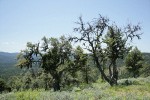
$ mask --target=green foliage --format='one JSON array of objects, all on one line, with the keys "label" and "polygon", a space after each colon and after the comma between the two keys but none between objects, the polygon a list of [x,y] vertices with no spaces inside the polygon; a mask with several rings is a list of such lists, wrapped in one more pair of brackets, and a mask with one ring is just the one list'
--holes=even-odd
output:
[{"label": "green foliage", "polygon": [[[17,66],[19,66],[21,68],[32,68],[34,63],[40,66],[46,73],[51,74],[51,75],[53,79],[53,84],[54,90],[60,90],[60,79],[61,75],[63,72],[67,67],[63,67],[63,65],[67,63],[70,59],[69,59],[71,51],[72,46],[71,45],[69,41],[63,36],[58,39],[56,38],[49,38],[43,37],[42,40],[43,42],[41,48],[38,46],[40,45],[39,43],[35,44],[33,44],[30,42],[27,43],[27,47],[25,51],[24,49],[18,56],[18,62]],[[29,80],[32,80],[29,78],[27,78],[27,81],[24,83],[27,83],[26,86],[29,87],[28,85],[30,82]],[[47,88],[47,85],[46,86]]]},{"label": "green foliage", "polygon": [[120,29],[116,26],[112,26],[110,27],[109,28],[107,34],[106,34],[104,39],[103,40],[104,44],[105,42],[107,46],[106,46],[105,50],[106,54],[105,54],[107,58],[106,61],[107,61],[111,64],[107,65],[109,66],[109,72],[110,80],[112,85],[115,84],[117,84],[118,76],[118,71],[116,63],[117,63],[117,59],[123,59],[123,58],[125,54],[128,50],[128,47],[126,45],[127,40],[126,37],[123,36],[123,34]]},{"label": "green foliage", "polygon": [[107,45],[106,51],[108,52],[106,52],[109,59],[113,59],[114,57],[114,59],[123,58],[125,53],[129,50],[128,49],[126,46],[126,41],[127,43],[126,37],[122,36],[124,35],[121,31],[117,26],[114,26],[110,27],[106,35],[105,34],[104,43],[108,44]]},{"label": "green foliage", "polygon": [[30,69],[30,70],[21,75],[17,76],[15,76],[11,77],[11,78],[7,83],[7,84],[12,90],[12,91],[16,92],[14,91],[22,91],[32,89],[32,90],[39,89],[50,89],[52,85],[52,78],[50,74],[43,73],[45,72],[42,70],[38,70],[36,73],[36,69],[34,72],[33,69]]},{"label": "green foliage", "polygon": [[4,80],[0,78],[0,92],[4,91],[6,86],[6,84]]},{"label": "green foliage", "polygon": [[4,79],[0,78],[0,93],[7,92],[11,92],[11,89],[9,85],[8,86]]},{"label": "green foliage", "polygon": [[150,64],[147,62],[143,64],[143,68],[141,70],[141,74],[145,77],[146,77],[150,76]]},{"label": "green foliage", "polygon": [[125,60],[125,63],[128,71],[133,73],[133,77],[138,77],[139,75],[139,71],[143,66],[143,59],[144,61],[142,53],[139,51],[137,47],[131,51],[127,56]]},{"label": "green foliage", "polygon": [[[97,71],[88,65],[90,64],[87,63],[88,59],[88,55],[84,53],[83,49],[79,46],[75,49],[73,48],[69,40],[63,36],[58,39],[56,38],[49,38],[43,37],[42,40],[43,42],[40,49],[39,44],[33,44],[29,42],[27,44],[27,49],[22,51],[18,57],[18,62],[17,66],[22,67],[20,68],[25,68],[27,67],[29,69],[33,67],[33,65],[39,65],[44,71],[46,73],[51,75],[51,79],[50,80],[46,80],[48,79],[43,77],[44,79],[45,89],[47,90],[50,85],[50,83],[52,83],[51,85],[54,89],[55,90],[60,90],[60,86],[65,87],[66,85],[70,86],[71,85],[77,85],[80,83],[84,82],[88,83],[97,79],[92,76],[96,74],[91,74],[91,72]],[[33,89],[39,87],[38,80],[33,78],[32,75],[28,75],[27,77],[24,77],[23,81],[22,79],[23,85],[23,89],[28,89],[32,87]]]},{"label": "green foliage", "polygon": [[144,60],[145,64],[144,62],[143,67],[141,70],[141,74],[146,77],[149,76],[150,76],[150,54],[148,53],[142,53],[143,55]]},{"label": "green foliage", "polygon": [[79,46],[78,45],[74,52],[74,60],[72,65],[71,65],[73,68],[72,72],[73,71],[72,73],[71,71],[72,74],[77,72],[78,71],[82,72],[82,74],[78,77],[82,77],[85,79],[83,79],[88,85],[89,81],[89,77],[88,77],[90,69],[88,65],[87,66],[88,56],[87,54],[84,54],[83,49]]}]

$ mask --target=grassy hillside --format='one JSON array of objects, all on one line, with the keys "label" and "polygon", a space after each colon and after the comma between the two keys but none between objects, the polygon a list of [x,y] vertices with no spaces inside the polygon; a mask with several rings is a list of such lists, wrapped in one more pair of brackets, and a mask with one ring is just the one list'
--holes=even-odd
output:
[{"label": "grassy hillside", "polygon": [[48,91],[40,90],[35,90],[33,91],[31,90],[19,92],[13,92],[6,94],[0,94],[0,100],[150,100],[150,77],[146,77],[148,78],[139,78],[135,79],[133,78],[127,79],[123,79],[118,81],[119,85],[118,86],[110,87],[111,86],[104,82],[101,82],[101,80],[98,80],[97,82],[90,85],[83,85],[80,87],[74,87],[72,90],[68,91],[54,92],[52,90]]}]

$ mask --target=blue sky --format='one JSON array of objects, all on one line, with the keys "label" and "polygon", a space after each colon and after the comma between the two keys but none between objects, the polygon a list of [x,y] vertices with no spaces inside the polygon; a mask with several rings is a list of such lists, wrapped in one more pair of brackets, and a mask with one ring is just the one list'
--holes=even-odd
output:
[{"label": "blue sky", "polygon": [[30,41],[34,43],[40,41],[43,36],[52,37],[58,37],[62,35],[73,34],[73,29],[76,25],[75,23],[78,19],[78,17],[82,15],[83,19],[86,21],[90,21],[94,18],[98,18],[99,14],[106,16],[112,21],[115,21],[118,25],[123,26],[124,26],[128,23],[136,24],[139,22],[141,23],[143,35],[142,34],[142,39],[139,41],[135,40],[133,44],[134,45],[138,46],[139,49],[143,52],[150,52],[150,44],[149,46],[150,40],[150,0],[52,0],[0,0],[0,51],[11,52],[18,52],[22,49],[24,49],[27,42]]}]

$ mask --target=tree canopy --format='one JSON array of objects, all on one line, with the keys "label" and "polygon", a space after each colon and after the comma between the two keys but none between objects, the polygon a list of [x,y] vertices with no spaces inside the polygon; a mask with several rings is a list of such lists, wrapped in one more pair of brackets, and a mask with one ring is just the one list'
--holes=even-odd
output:
[{"label": "tree canopy", "polygon": [[[130,46],[127,45],[131,43],[127,42],[130,40],[131,42],[136,36],[139,40],[140,38],[141,33],[137,32],[141,29],[139,25],[135,25],[128,24],[126,27],[120,28],[115,24],[110,24],[109,21],[110,23],[109,19],[100,15],[100,17],[90,22],[85,23],[82,19],[82,17],[79,17],[79,21],[76,23],[80,26],[76,28],[74,28],[75,33],[76,32],[80,34],[77,36],[71,36],[70,39],[71,40],[75,42],[81,42],[85,49],[89,51],[92,55],[97,67],[98,68],[100,72],[102,77],[111,85],[117,84],[118,76],[118,72],[116,64],[116,60],[120,58],[123,58],[125,53],[127,52],[130,47]],[[107,60],[106,59],[110,61],[109,70],[109,77],[106,75],[104,71],[102,66],[102,62],[106,61]],[[104,47],[106,44],[106,48]],[[103,58],[107,58],[105,59]],[[111,70],[112,69],[114,70]]]},{"label": "tree canopy", "polygon": [[125,60],[126,67],[128,71],[133,73],[133,77],[135,78],[139,76],[139,70],[143,67],[144,61],[143,63],[144,59],[142,53],[141,54],[140,49],[139,51],[137,47],[135,47],[127,56]]}]

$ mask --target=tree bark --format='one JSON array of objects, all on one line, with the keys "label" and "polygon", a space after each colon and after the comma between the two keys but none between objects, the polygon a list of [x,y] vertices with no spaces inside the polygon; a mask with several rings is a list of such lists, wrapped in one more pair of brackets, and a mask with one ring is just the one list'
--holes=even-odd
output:
[{"label": "tree bark", "polygon": [[118,72],[116,64],[116,60],[114,60],[113,63],[113,78],[112,76],[113,80],[112,78],[113,84],[117,85],[118,76]]},{"label": "tree bark", "polygon": [[53,86],[54,91],[59,91],[60,89],[60,82],[59,81],[54,79]]},{"label": "tree bark", "polygon": [[101,73],[101,74],[106,81],[112,86],[110,79],[108,78],[102,69],[102,68],[100,64],[97,56],[95,55],[94,54],[94,59],[98,68]]},{"label": "tree bark", "polygon": [[58,73],[54,70],[50,72],[52,73],[51,74],[53,78],[53,87],[54,91],[59,91],[60,89],[60,78]]}]

